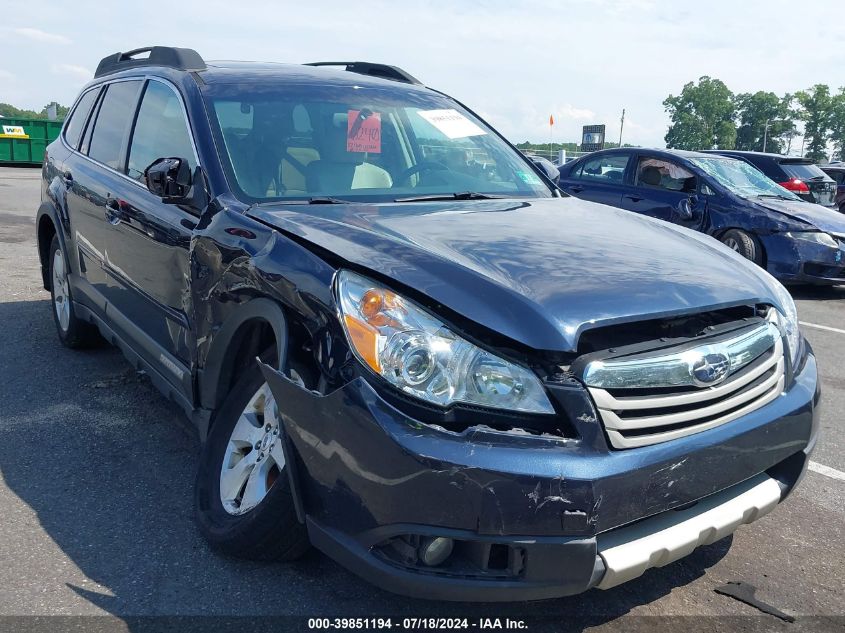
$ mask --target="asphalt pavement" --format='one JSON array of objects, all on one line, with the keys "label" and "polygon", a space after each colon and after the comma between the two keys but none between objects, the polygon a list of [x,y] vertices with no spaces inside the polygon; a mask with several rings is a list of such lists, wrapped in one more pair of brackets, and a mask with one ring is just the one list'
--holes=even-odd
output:
[{"label": "asphalt pavement", "polygon": [[[823,381],[822,438],[814,455],[812,468],[798,490],[771,514],[726,539],[615,589],[550,601],[509,604],[451,604],[401,597],[378,590],[315,551],[295,564],[254,563],[223,557],[209,550],[193,522],[192,490],[199,443],[181,414],[111,347],[75,352],[60,346],[54,331],[48,292],[42,290],[34,234],[34,219],[40,195],[39,169],[0,168],[0,629],[146,630],[173,616],[238,616],[237,628],[308,628],[308,617],[392,617],[395,623],[414,617],[467,616],[474,628],[483,628],[483,617],[524,621],[529,629],[584,630],[845,630],[845,362],[845,288],[793,288],[805,334],[815,349]],[[792,624],[713,590],[731,581],[753,585],[758,599],[799,620]],[[206,627],[233,620],[210,619]]]}]

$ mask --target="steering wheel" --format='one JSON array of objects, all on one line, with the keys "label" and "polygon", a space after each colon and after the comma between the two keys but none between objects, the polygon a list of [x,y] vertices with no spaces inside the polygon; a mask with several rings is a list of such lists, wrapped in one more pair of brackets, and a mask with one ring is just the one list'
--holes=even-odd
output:
[{"label": "steering wheel", "polygon": [[410,177],[416,174],[431,171],[448,171],[448,167],[442,163],[435,161],[422,161],[403,171],[397,179],[395,184],[403,184],[410,179]]}]

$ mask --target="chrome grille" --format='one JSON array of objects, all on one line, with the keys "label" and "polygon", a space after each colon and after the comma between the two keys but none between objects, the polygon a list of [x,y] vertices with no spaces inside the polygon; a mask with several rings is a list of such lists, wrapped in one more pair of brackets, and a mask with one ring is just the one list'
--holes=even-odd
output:
[{"label": "chrome grille", "polygon": [[[678,349],[634,357],[595,361],[586,366],[582,377],[597,407],[612,446],[619,449],[634,448],[672,440],[722,425],[749,413],[772,401],[783,391],[785,379],[784,349],[780,332],[773,322],[765,322],[724,338]],[[715,356],[725,357],[725,377],[712,386],[703,386],[693,369],[697,361]]]}]

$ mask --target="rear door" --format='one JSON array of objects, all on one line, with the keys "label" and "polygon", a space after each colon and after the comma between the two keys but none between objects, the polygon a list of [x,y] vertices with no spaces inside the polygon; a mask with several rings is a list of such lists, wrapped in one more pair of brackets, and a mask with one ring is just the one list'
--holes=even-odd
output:
[{"label": "rear door", "polygon": [[[649,154],[638,154],[632,173],[633,184],[622,197],[621,206],[626,209],[659,219],[695,228],[699,227],[703,218],[705,201],[698,194],[699,180],[694,173],[677,162]],[[684,206],[688,203],[693,213],[692,218],[685,215]]]},{"label": "rear door", "polygon": [[132,122],[132,114],[135,110],[143,81],[139,79],[112,82],[106,86],[86,129],[78,152],[73,153],[66,159],[64,167],[66,180],[71,183],[67,197],[71,229],[78,259],[79,279],[75,286],[77,293],[76,300],[81,302],[101,316],[105,316],[107,303],[118,301],[123,290],[109,268],[110,254],[117,248],[114,229],[108,220],[109,206],[114,204],[117,192],[127,185],[126,180],[120,170]]},{"label": "rear door", "polygon": [[572,168],[567,178],[561,180],[559,184],[566,192],[583,199],[618,207],[625,189],[625,177],[631,158],[630,153],[603,153],[592,156],[588,156],[581,160],[579,164]]}]

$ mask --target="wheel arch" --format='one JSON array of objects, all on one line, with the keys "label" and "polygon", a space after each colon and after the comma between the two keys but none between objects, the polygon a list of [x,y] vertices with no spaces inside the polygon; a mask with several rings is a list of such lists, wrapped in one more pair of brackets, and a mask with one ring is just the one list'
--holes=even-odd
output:
[{"label": "wheel arch", "polygon": [[213,412],[207,428],[201,430],[201,437],[205,437],[213,421],[214,414],[237,379],[238,369],[270,347],[275,347],[274,365],[281,366],[287,354],[288,336],[287,318],[281,305],[271,299],[260,297],[251,300],[237,309],[215,334],[202,368],[198,373],[198,394],[201,406]]},{"label": "wheel arch", "polygon": [[42,202],[38,210],[36,218],[36,240],[41,268],[42,283],[45,290],[50,290],[50,280],[49,276],[50,264],[49,260],[50,248],[53,237],[57,236],[63,251],[68,255],[63,232],[58,230],[59,224],[55,209],[50,202]]},{"label": "wheel arch", "polygon": [[748,235],[755,242],[760,254],[760,267],[767,269],[768,260],[765,246],[760,234],[755,230],[744,227],[732,225],[721,227],[713,233],[713,237],[722,242],[725,234],[729,231],[734,230],[742,232]]}]

